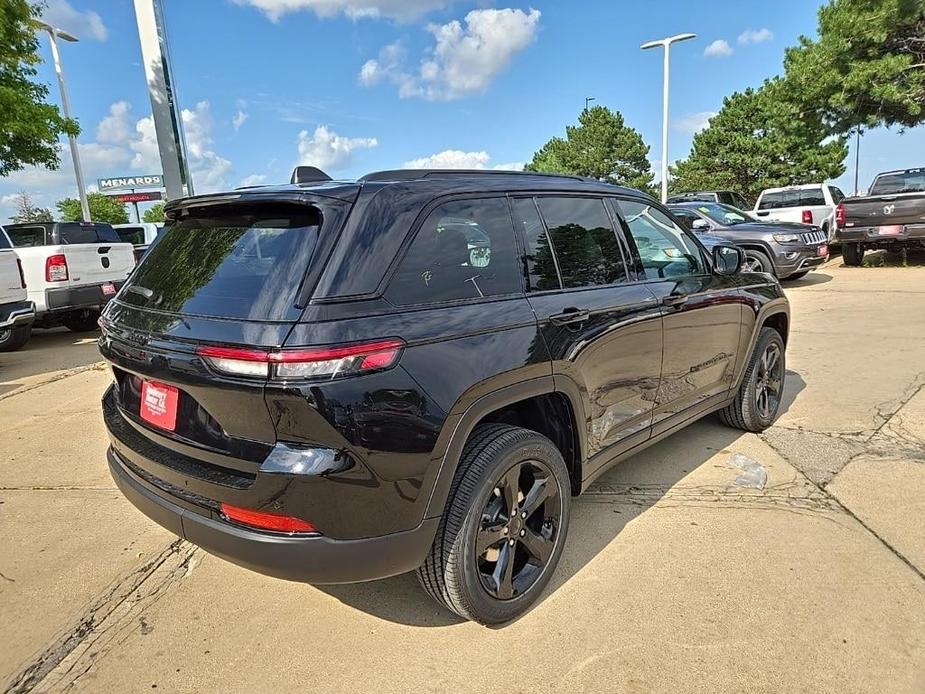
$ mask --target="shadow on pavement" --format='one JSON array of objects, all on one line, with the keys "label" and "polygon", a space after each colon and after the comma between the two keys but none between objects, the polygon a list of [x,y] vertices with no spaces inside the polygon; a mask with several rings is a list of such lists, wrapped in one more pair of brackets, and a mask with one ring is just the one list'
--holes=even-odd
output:
[{"label": "shadow on pavement", "polygon": [[89,365],[102,360],[97,345],[98,331],[75,333],[63,328],[56,328],[51,330],[34,330],[30,339],[24,347],[14,352],[0,353],[0,396],[47,374]]},{"label": "shadow on pavement", "polygon": [[832,276],[821,272],[812,272],[802,278],[795,280],[782,280],[782,284],[785,289],[814,286],[824,284],[832,281]]},{"label": "shadow on pavement", "polygon": [[[680,481],[721,451],[730,448],[743,434],[722,424],[716,415],[710,415],[619,464],[595,481],[587,493],[573,500],[568,537],[558,566],[542,596],[530,611],[537,609],[557,590],[570,580],[616,539],[627,524],[653,506]],[[406,625],[421,627],[445,626],[463,622],[460,618],[431,601],[411,573],[371,583],[316,587],[347,605],[379,618]],[[779,416],[784,414],[807,384],[798,373],[788,370]],[[634,495],[631,501],[620,491],[628,488],[645,490],[644,494]]]}]

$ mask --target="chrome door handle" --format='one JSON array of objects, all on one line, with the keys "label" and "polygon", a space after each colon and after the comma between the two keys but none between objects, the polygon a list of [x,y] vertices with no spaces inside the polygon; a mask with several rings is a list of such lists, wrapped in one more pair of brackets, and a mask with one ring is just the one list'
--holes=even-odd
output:
[{"label": "chrome door handle", "polygon": [[590,318],[590,311],[571,307],[563,310],[562,313],[553,315],[549,317],[550,322],[555,325],[564,325],[585,322]]}]

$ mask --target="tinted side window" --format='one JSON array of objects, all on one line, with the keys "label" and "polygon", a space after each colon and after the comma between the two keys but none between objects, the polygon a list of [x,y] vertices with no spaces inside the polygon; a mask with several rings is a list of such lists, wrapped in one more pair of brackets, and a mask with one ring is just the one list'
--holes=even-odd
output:
[{"label": "tinted side window", "polygon": [[803,190],[800,194],[800,205],[807,206],[825,206],[826,204],[824,194],[821,188],[815,189]]},{"label": "tinted side window", "polygon": [[505,198],[455,200],[439,206],[430,213],[416,235],[386,293],[386,298],[395,304],[404,305],[485,297],[521,292],[521,283],[515,262],[516,254],[510,212]]},{"label": "tinted side window", "polygon": [[538,213],[535,202],[532,198],[521,198],[513,200],[513,212],[515,223],[524,240],[526,251],[526,262],[530,290],[539,291],[562,288],[556,263],[544,224]]},{"label": "tinted side window", "polygon": [[[602,200],[598,198],[543,197],[536,199],[546,225],[564,288],[571,288],[610,284],[627,281],[628,275],[618,242]],[[536,259],[539,265],[542,256],[538,250]]]},{"label": "tinted side window", "polygon": [[0,249],[6,250],[12,247],[5,233],[0,229]]},{"label": "tinted side window", "polygon": [[145,230],[141,227],[122,227],[114,230],[122,242],[131,243],[135,245],[141,245],[145,243]]},{"label": "tinted side window", "polygon": [[758,209],[762,210],[795,207],[801,204],[799,191],[781,191],[777,192],[765,193],[761,198]]},{"label": "tinted side window", "polygon": [[840,203],[846,197],[844,193],[838,188],[830,185],[830,193],[835,204]]},{"label": "tinted side window", "polygon": [[732,193],[732,205],[737,208],[741,210],[747,210],[751,208],[751,206],[741,195],[737,193]]},{"label": "tinted side window", "polygon": [[645,203],[625,200],[619,200],[618,204],[637,247],[647,279],[654,279],[703,274],[706,270],[698,245],[662,211]]},{"label": "tinted side window", "polygon": [[24,227],[20,228],[7,229],[8,235],[14,247],[32,247],[45,245],[45,229],[42,227]]}]

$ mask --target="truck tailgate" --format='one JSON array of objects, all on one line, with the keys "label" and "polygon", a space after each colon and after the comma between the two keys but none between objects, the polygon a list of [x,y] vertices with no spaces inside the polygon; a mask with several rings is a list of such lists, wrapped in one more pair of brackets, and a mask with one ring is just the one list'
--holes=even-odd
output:
[{"label": "truck tailgate", "polygon": [[131,272],[135,264],[133,246],[127,243],[115,243],[113,244],[83,244],[65,245],[59,247],[66,257],[71,285],[76,286],[88,284],[97,284],[109,281],[123,281]]},{"label": "truck tailgate", "polygon": [[920,225],[925,224],[925,194],[914,194],[910,195],[893,195],[850,199],[845,201],[845,227],[875,227],[899,225]]}]

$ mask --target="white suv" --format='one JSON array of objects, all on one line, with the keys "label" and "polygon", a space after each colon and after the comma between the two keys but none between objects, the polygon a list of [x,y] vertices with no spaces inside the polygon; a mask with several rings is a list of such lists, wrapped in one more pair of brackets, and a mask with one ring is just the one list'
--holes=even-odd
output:
[{"label": "white suv", "polygon": [[837,206],[845,197],[841,190],[834,186],[826,184],[807,184],[786,187],[766,189],[760,193],[752,213],[761,221],[788,222],[802,223],[820,227],[825,233],[830,244],[836,241],[835,234],[837,229],[835,213]]}]

